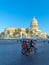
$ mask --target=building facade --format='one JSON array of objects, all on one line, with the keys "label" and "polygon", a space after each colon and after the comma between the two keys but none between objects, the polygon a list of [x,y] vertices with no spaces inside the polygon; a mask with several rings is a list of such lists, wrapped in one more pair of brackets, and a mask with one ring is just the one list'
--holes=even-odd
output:
[{"label": "building facade", "polygon": [[39,31],[38,23],[37,19],[34,17],[31,22],[30,27],[28,29],[22,28],[6,28],[4,31],[4,38],[7,39],[13,39],[26,38],[46,38],[47,37],[45,33],[43,33],[40,29]]}]

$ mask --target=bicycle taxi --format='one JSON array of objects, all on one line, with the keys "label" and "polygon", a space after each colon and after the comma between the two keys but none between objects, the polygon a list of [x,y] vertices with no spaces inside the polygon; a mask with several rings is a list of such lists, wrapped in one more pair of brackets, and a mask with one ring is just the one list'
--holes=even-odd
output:
[{"label": "bicycle taxi", "polygon": [[32,40],[30,39],[24,39],[26,40],[22,40],[22,46],[21,44],[22,48],[21,53],[24,55],[28,56],[30,53],[31,52],[32,52],[36,53],[37,49],[35,46],[36,43]]}]

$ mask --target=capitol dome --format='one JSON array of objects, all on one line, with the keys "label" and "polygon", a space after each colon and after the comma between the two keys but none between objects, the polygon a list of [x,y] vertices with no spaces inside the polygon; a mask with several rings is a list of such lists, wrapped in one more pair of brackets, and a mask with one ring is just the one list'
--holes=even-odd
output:
[{"label": "capitol dome", "polygon": [[36,22],[38,22],[36,18],[34,17],[31,22],[30,26],[30,30],[34,31],[32,30],[38,30],[38,23]]},{"label": "capitol dome", "polygon": [[38,25],[37,20],[35,17],[32,19],[31,25]]}]

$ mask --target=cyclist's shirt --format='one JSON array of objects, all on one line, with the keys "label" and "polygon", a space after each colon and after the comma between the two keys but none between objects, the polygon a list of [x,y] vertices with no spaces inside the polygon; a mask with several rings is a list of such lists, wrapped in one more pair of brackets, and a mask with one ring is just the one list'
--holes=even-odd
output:
[{"label": "cyclist's shirt", "polygon": [[31,47],[30,43],[27,43],[27,48],[30,48]]},{"label": "cyclist's shirt", "polygon": [[22,46],[23,48],[27,48],[26,42],[25,44],[23,41]]}]

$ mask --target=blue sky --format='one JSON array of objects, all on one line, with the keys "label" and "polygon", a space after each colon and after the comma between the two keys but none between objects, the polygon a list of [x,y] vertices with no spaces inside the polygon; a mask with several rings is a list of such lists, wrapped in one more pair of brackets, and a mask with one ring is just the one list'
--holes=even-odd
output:
[{"label": "blue sky", "polygon": [[16,28],[14,27],[19,28],[23,28],[21,27],[25,28],[28,28],[30,25],[31,21],[34,16],[37,18],[39,26],[39,30],[40,29],[44,32],[48,33],[49,35],[49,0],[0,0],[0,31],[4,31],[4,28],[8,28],[9,27],[14,28],[12,27]]}]

